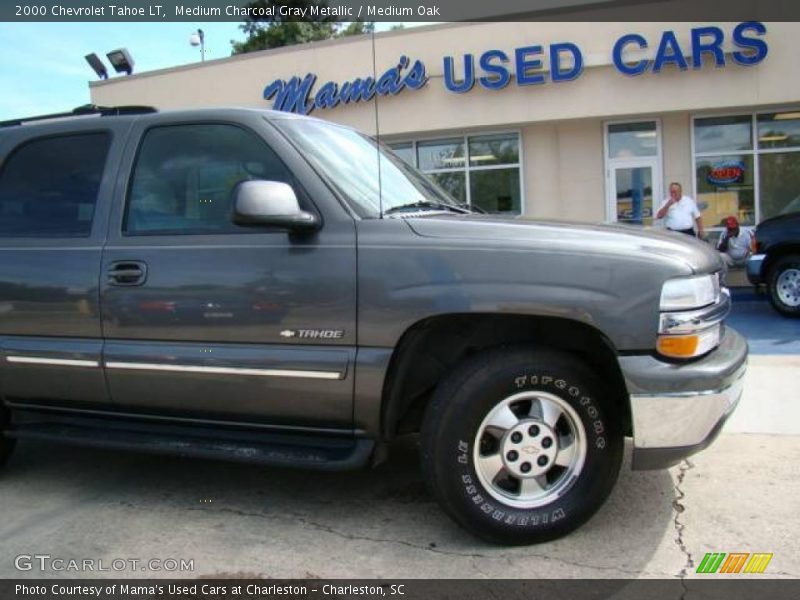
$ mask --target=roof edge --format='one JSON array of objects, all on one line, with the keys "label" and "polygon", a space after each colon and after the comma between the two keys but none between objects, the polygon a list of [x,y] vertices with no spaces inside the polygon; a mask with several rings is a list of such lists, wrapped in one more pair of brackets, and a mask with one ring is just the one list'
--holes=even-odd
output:
[{"label": "roof edge", "polygon": [[[343,44],[354,43],[368,39],[373,34],[356,35],[304,43],[228,56],[220,58],[137,73],[122,77],[116,77],[105,80],[93,81],[88,82],[90,88],[99,88],[121,82],[204,68],[221,64],[279,55],[297,50],[299,48],[305,49],[309,48],[314,49]],[[404,35],[422,33],[456,27],[467,26],[481,24],[476,22],[448,22],[374,33],[376,38],[389,38]]]}]

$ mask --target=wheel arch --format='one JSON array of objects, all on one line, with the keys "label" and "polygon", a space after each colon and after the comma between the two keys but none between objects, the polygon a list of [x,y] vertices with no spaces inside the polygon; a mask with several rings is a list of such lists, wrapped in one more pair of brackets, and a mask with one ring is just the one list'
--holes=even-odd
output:
[{"label": "wheel arch", "polygon": [[768,285],[771,274],[771,271],[775,264],[781,259],[787,256],[795,254],[800,255],[800,243],[794,242],[785,242],[769,248],[762,271],[764,280]]},{"label": "wheel arch", "polygon": [[424,410],[439,382],[455,365],[477,352],[509,345],[527,345],[569,352],[578,356],[597,372],[607,377],[606,392],[622,422],[622,429],[628,436],[631,432],[631,417],[628,393],[613,344],[600,330],[576,320],[560,317],[518,314],[462,314],[456,313],[433,316],[416,322],[405,331],[393,352],[384,382],[381,408],[381,438],[391,439],[399,434],[419,431]]}]

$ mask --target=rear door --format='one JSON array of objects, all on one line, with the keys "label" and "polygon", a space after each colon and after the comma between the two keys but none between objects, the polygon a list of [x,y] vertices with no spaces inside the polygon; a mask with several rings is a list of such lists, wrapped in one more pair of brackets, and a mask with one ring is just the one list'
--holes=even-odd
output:
[{"label": "rear door", "polygon": [[57,406],[65,408],[106,408],[110,402],[101,364],[102,339],[98,284],[102,248],[117,165],[129,123],[124,120],[112,122],[99,118],[89,118],[48,125],[46,135],[38,126],[15,126],[0,137],[0,338],[0,378],[4,400],[15,405]]},{"label": "rear door", "polygon": [[[257,112],[242,120],[187,120],[178,122],[164,114],[140,120],[133,130],[104,255],[101,282],[107,377],[113,399],[123,411],[180,418],[268,423],[280,426],[351,427],[356,297],[355,230],[352,222],[305,163]],[[231,190],[239,181],[256,179],[279,181],[291,184],[305,209],[318,212],[325,223],[319,232],[300,235],[277,229],[235,226],[231,219]],[[324,331],[327,337],[304,337],[300,330]]]}]

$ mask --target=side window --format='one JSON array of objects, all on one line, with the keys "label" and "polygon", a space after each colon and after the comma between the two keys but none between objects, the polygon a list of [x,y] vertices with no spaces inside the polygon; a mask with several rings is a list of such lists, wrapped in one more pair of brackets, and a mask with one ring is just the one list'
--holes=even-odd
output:
[{"label": "side window", "polygon": [[147,132],[141,145],[132,176],[123,230],[128,235],[229,233],[249,231],[234,224],[231,219],[231,192],[235,185],[244,180],[267,180],[284,182],[297,188],[289,171],[272,150],[256,135],[237,126],[222,124],[193,124],[157,127]]},{"label": "side window", "polygon": [[101,132],[36,139],[23,143],[10,154],[0,172],[0,237],[86,237],[90,235],[97,196],[109,147],[110,133]]}]

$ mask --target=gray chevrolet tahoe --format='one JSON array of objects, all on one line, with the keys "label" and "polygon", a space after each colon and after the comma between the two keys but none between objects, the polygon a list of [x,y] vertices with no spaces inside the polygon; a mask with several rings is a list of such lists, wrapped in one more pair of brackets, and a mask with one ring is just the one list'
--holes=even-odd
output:
[{"label": "gray chevrolet tahoe", "polygon": [[616,482],[626,437],[633,437],[633,469],[664,468],[709,445],[740,398],[747,355],[746,341],[723,322],[730,305],[719,256],[706,245],[681,235],[626,227],[551,222],[476,213],[460,206],[427,178],[363,134],[324,121],[262,110],[232,109],[160,112],[144,107],[84,108],[73,113],[3,122],[0,133],[0,464],[9,457],[18,439],[56,440],[111,449],[129,449],[318,469],[352,469],[381,462],[388,441],[406,433],[419,433],[423,475],[445,512],[471,532],[496,543],[524,544],[553,539],[578,527],[599,508]]}]

